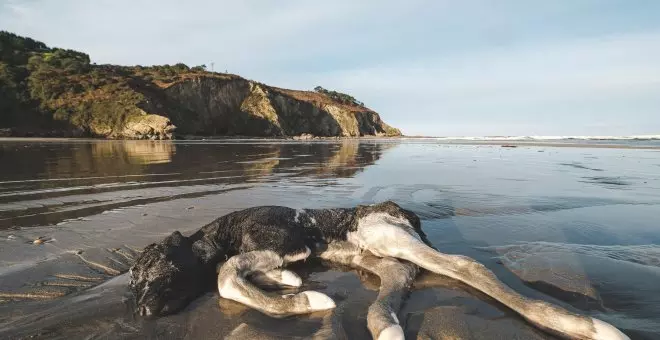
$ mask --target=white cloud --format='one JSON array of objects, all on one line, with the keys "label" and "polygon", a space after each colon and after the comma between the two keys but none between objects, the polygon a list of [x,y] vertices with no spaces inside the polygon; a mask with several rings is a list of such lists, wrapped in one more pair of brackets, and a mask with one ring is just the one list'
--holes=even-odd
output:
[{"label": "white cloud", "polygon": [[[657,61],[660,56],[660,45],[654,43],[660,40],[660,32],[656,34],[625,35],[603,39],[570,42],[556,45],[527,45],[520,48],[482,51],[478,53],[447,57],[439,56],[416,60],[403,61],[392,64],[356,69],[329,72],[321,75],[329,78],[338,83],[345,82],[367,88],[377,87],[382,90],[425,92],[447,92],[452,95],[466,94],[471,96],[477,93],[532,86],[538,86],[544,89],[557,89],[588,87],[626,87],[631,85],[657,83],[659,79],[660,65]],[[408,87],[409,82],[421,85],[417,88]]]},{"label": "white cloud", "polygon": [[[646,101],[660,94],[660,46],[654,42],[660,41],[660,33],[619,35],[607,38],[571,41],[549,45],[539,44],[517,48],[482,51],[473,55],[444,57],[440,56],[367,68],[324,73],[313,77],[332,88],[348,89],[368,103],[378,103],[376,108],[411,133],[432,133],[453,134],[443,127],[453,123],[460,126],[461,133],[465,133],[487,117],[499,117],[497,122],[510,121],[509,128],[501,129],[515,135],[525,133],[512,122],[521,121],[520,128],[536,122],[543,123],[539,116],[548,115],[551,120],[563,111],[576,123],[585,125],[596,117],[602,119],[617,114],[619,119],[625,119],[624,112],[607,112],[607,106],[612,106],[612,100],[629,104],[631,111],[638,110],[641,119],[650,118],[653,112],[660,113],[660,106],[651,106],[639,108],[633,104],[639,100]],[[482,132],[489,134],[502,134],[493,120]],[[397,120],[396,112],[408,111]],[[414,124],[423,120],[425,124]]]},{"label": "white cloud", "polygon": [[[640,5],[592,0],[531,2],[514,0],[465,2],[420,0],[406,1],[382,0],[313,2],[304,0],[280,1],[256,0],[248,1],[37,0],[0,2],[0,21],[5,29],[41,40],[51,45],[83,50],[99,63],[156,64],[183,62],[193,65],[215,63],[216,70],[226,70],[278,86],[309,89],[316,85],[348,92],[380,112],[386,120],[412,134],[533,134],[590,134],[640,134],[660,124],[658,91],[660,87],[660,24]],[[624,116],[634,123],[614,124]],[[593,131],[609,127],[612,131]]]}]

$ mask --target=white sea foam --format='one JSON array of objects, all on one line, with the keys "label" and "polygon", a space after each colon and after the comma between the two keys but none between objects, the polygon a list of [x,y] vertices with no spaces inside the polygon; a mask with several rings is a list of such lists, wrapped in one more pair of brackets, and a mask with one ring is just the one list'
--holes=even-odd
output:
[{"label": "white sea foam", "polygon": [[532,141],[555,140],[660,140],[660,135],[632,135],[628,136],[464,136],[442,137],[421,137],[425,139],[440,140],[462,140],[485,141]]}]

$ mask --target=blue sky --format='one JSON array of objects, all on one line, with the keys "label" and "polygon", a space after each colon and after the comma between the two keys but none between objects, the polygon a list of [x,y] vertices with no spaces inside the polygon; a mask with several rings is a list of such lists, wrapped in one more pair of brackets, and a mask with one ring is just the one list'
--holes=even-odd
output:
[{"label": "blue sky", "polygon": [[617,135],[660,134],[660,0],[598,0],[546,1],[536,0],[397,1],[383,0],[281,1],[259,0],[252,1],[28,0],[0,0],[0,28],[43,41],[49,45],[85,51],[96,63],[140,64],[145,65],[183,62],[189,65],[214,63],[216,72],[224,70],[277,86],[309,90],[317,85],[349,93],[380,113],[385,120],[410,135],[470,136],[491,135]]}]

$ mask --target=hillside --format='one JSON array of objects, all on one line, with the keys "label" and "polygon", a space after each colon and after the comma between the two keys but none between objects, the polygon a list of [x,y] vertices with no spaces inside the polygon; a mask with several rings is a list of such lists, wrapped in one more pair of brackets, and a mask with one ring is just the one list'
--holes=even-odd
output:
[{"label": "hillside", "polygon": [[296,136],[305,134],[317,136],[399,136],[400,131],[384,123],[379,115],[351,96],[317,87],[316,91],[298,91],[273,87],[235,75],[210,72],[203,66],[192,67],[182,64],[144,67],[92,64],[88,55],[77,51],[48,47],[44,43],[0,30],[0,134],[18,136],[80,136],[140,139],[169,139],[175,135],[236,136]]}]

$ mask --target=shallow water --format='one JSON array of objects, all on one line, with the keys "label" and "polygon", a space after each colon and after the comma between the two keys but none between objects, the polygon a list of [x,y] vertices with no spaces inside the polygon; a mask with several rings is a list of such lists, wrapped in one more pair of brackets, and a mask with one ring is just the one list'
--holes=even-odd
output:
[{"label": "shallow water", "polygon": [[[307,282],[304,288],[324,291],[340,303],[336,311],[277,321],[209,293],[177,315],[153,320],[136,318],[126,287],[126,271],[143,246],[161,239],[174,230],[191,232],[220,215],[250,206],[275,204],[299,208],[345,207],[391,199],[419,214],[431,242],[442,251],[473,256],[493,270],[502,280],[524,295],[544,299],[611,322],[636,339],[660,339],[660,150],[656,149],[614,148],[534,146],[525,144],[513,149],[495,145],[459,145],[434,141],[398,141],[394,140],[318,142],[252,141],[157,142],[147,141],[46,141],[2,140],[0,144],[0,337],[85,338],[222,338],[244,323],[233,335],[240,338],[242,330],[265,338],[306,337],[333,322],[342,325],[350,339],[369,338],[365,320],[366,310],[377,294],[378,278],[346,268],[310,263],[295,268]],[[463,285],[432,275],[423,275],[400,313],[408,338],[551,338],[532,328],[507,309]]]}]

